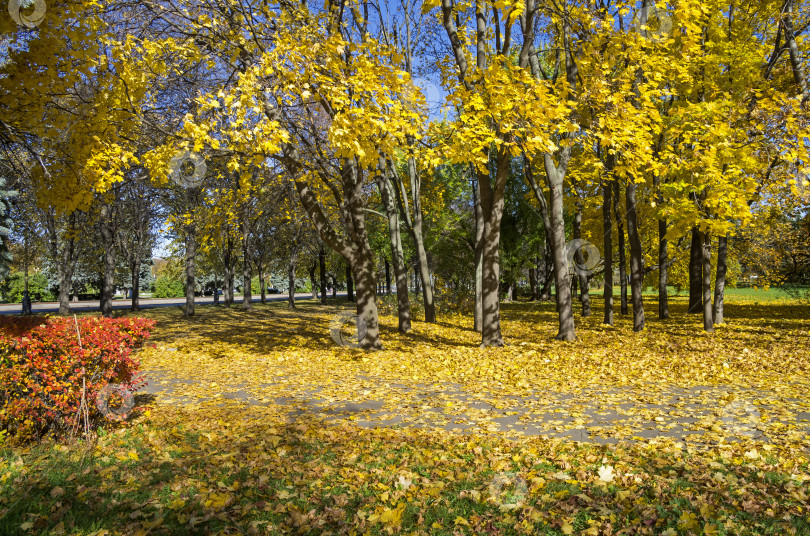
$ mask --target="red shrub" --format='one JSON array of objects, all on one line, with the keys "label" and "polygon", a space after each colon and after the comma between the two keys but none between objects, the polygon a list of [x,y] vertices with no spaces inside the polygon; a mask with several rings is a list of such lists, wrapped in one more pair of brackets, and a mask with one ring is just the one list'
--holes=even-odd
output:
[{"label": "red shrub", "polygon": [[95,396],[107,383],[119,383],[134,391],[145,382],[138,374],[140,362],[132,357],[132,349],[141,345],[155,321],[147,319],[108,319],[97,317],[85,317],[78,320],[81,343],[80,347],[73,318],[59,318],[37,319],[33,327],[31,319],[0,317],[0,426],[21,437],[27,437],[68,430],[75,422],[81,399],[83,376],[86,381],[86,399],[91,418],[97,419],[101,416],[95,406]]}]

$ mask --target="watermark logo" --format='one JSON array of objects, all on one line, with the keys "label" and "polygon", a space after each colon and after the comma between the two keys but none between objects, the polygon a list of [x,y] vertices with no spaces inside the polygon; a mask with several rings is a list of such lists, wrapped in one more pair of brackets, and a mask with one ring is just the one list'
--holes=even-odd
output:
[{"label": "watermark logo", "polygon": [[528,491],[528,486],[526,480],[513,472],[500,472],[495,475],[488,487],[491,502],[497,505],[501,511],[515,510],[519,508],[524,504]]},{"label": "watermark logo", "polygon": [[[599,249],[589,241],[581,239],[576,239],[569,241],[566,245],[566,255],[569,271],[573,270],[577,275],[587,277],[591,275],[595,272],[601,261],[601,257]],[[578,261],[578,253],[580,256]]]},{"label": "watermark logo", "polygon": [[194,188],[201,185],[207,171],[207,166],[203,158],[199,155],[190,151],[180,151],[172,157],[169,163],[169,176],[173,182],[184,188]]},{"label": "watermark logo", "polygon": [[96,397],[96,408],[109,420],[121,421],[126,419],[134,407],[134,396],[123,384],[109,384],[100,390]]},{"label": "watermark logo", "polygon": [[[367,333],[367,324],[364,318],[348,312],[342,312],[334,316],[330,322],[330,334],[333,340],[340,346],[351,348],[359,348]],[[354,326],[350,333],[347,329],[347,326]]]},{"label": "watermark logo", "polygon": [[635,13],[633,21],[634,27],[639,34],[646,39],[653,42],[661,42],[666,40],[669,36],[672,30],[673,25],[671,17],[663,9],[657,8],[654,3],[643,7]]},{"label": "watermark logo", "polygon": [[9,0],[8,9],[11,18],[19,25],[25,26],[29,28],[33,28],[39,25],[44,19],[46,11],[46,5],[44,0]]},{"label": "watermark logo", "polygon": [[733,400],[723,408],[721,416],[721,427],[725,432],[735,436],[758,437],[763,435],[757,426],[760,421],[760,413],[753,403],[743,400]]}]

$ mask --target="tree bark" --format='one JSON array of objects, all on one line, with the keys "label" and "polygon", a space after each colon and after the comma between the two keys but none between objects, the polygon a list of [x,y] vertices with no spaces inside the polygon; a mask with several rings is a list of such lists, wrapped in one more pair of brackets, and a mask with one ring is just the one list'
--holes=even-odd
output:
[{"label": "tree bark", "polygon": [[288,281],[288,309],[296,309],[295,300],[295,279],[297,256],[297,245],[292,245],[287,269]]},{"label": "tree bark", "polygon": [[602,184],[603,194],[603,204],[602,208],[604,235],[604,250],[603,254],[604,264],[604,314],[603,323],[609,325],[613,325],[613,257],[611,205],[612,205],[612,185],[610,180],[604,180]]},{"label": "tree bark", "polygon": [[627,272],[625,239],[624,226],[624,219],[621,214],[621,196],[618,181],[613,181],[613,190],[614,213],[616,221],[618,240],[620,293],[621,299],[621,307],[620,311],[622,315],[627,315],[629,311],[628,306]]},{"label": "tree bark", "polygon": [[554,165],[551,155],[545,154],[544,159],[547,180],[551,196],[550,211],[551,239],[553,250],[554,266],[556,278],[556,285],[557,305],[559,321],[559,330],[556,337],[558,340],[571,341],[576,339],[569,279],[565,246],[565,235],[563,205],[564,201],[563,196],[564,166],[560,170]]},{"label": "tree bark", "polygon": [[139,309],[140,276],[141,262],[140,260],[136,260],[131,267],[131,282],[132,286],[131,299],[131,304],[130,309],[133,311],[138,311]]},{"label": "tree bark", "polygon": [[195,312],[195,272],[196,250],[196,227],[193,223],[186,227],[186,247],[185,270],[186,279],[185,290],[186,303],[184,312],[185,316],[193,316]]},{"label": "tree bark", "polygon": [[326,274],[326,263],[325,261],[326,255],[323,243],[321,242],[319,245],[318,259],[319,269],[320,282],[321,304],[326,304],[327,283]]},{"label": "tree bark", "polygon": [[[389,239],[396,283],[398,322],[398,330],[402,333],[407,333],[411,331],[411,315],[408,291],[407,273],[402,246],[398,212],[395,202],[395,196],[390,178],[388,166],[381,161],[377,179],[382,201],[386,212],[388,223]],[[386,273],[388,279],[388,264],[386,260]],[[390,294],[390,282],[387,282],[388,288]]]},{"label": "tree bark", "polygon": [[[582,252],[582,248],[577,248],[574,255],[575,262],[579,269],[575,270],[575,280],[578,279],[580,290],[580,300],[582,304],[582,317],[589,317],[591,313],[589,289],[589,275],[581,267],[585,266],[585,260]],[[575,215],[573,223],[573,238],[581,240],[582,210],[583,210],[581,198],[577,196]]]},{"label": "tree bark", "polygon": [[713,320],[714,324],[724,324],[724,292],[727,269],[727,236],[720,236],[718,240],[718,259],[715,284]]},{"label": "tree bark", "polygon": [[268,303],[266,299],[267,295],[267,288],[264,271],[264,268],[261,263],[258,267],[258,274],[260,286],[261,303],[264,304]]},{"label": "tree bark", "polygon": [[688,313],[695,314],[702,312],[702,267],[703,259],[702,244],[700,232],[696,226],[692,230],[692,239],[690,249],[689,280],[689,298]]},{"label": "tree bark", "polygon": [[354,291],[352,272],[352,269],[350,264],[347,264],[346,269],[347,291],[347,302],[355,302]]},{"label": "tree bark", "polygon": [[386,295],[391,295],[391,268],[390,263],[387,257],[384,259],[385,273],[385,291]]},{"label": "tree bark", "polygon": [[474,275],[475,279],[474,298],[475,302],[474,311],[474,331],[481,333],[483,322],[483,291],[482,287],[483,265],[483,234],[484,230],[483,211],[481,205],[480,197],[478,194],[478,183],[477,173],[474,166],[470,166],[474,178],[472,186],[473,192],[473,205],[475,220],[475,270]]},{"label": "tree bark", "polygon": [[252,309],[252,264],[250,260],[251,254],[249,236],[249,229],[246,222],[243,228],[243,236],[242,240],[243,250],[243,288],[242,307],[245,311]]},{"label": "tree bark", "polygon": [[645,326],[645,316],[643,304],[642,288],[643,284],[643,267],[642,250],[640,238],[638,231],[636,204],[636,186],[631,177],[626,187],[627,232],[630,244],[631,262],[631,276],[633,307],[634,332],[638,332],[643,330]]},{"label": "tree bark", "polygon": [[411,234],[414,241],[417,265],[421,282],[425,313],[425,322],[432,323],[436,322],[435,308],[432,283],[429,270],[427,255],[424,245],[423,230],[423,217],[421,205],[420,180],[414,159],[410,157],[407,162],[410,181],[414,214],[410,228]]},{"label": "tree bark", "polygon": [[234,286],[233,263],[232,256],[233,258],[233,244],[229,233],[225,240],[223,256],[225,274],[224,275],[224,301],[226,306],[230,307],[234,301]]},{"label": "tree bark", "polygon": [[106,202],[101,206],[100,217],[100,228],[103,244],[104,251],[103,256],[103,279],[101,292],[100,307],[103,318],[112,318],[113,307],[115,264],[115,238],[112,217],[112,209]]},{"label": "tree bark", "polygon": [[713,332],[714,318],[713,319],[712,297],[711,274],[712,269],[711,262],[711,234],[707,231],[705,232],[700,232],[702,246],[701,250],[702,254],[702,294],[703,310],[704,330],[707,332]]},{"label": "tree bark", "polygon": [[318,286],[316,278],[317,262],[314,262],[310,265],[309,270],[310,282],[312,299],[315,300],[318,298]]},{"label": "tree bark", "polygon": [[535,301],[536,297],[537,289],[537,279],[536,275],[537,271],[536,266],[531,266],[528,270],[529,281],[530,291],[530,301]]},{"label": "tree bark", "polygon": [[668,292],[667,288],[668,280],[668,242],[666,238],[667,226],[666,220],[658,219],[659,233],[659,283],[658,287],[659,305],[659,319],[665,319],[669,318],[668,300]]}]

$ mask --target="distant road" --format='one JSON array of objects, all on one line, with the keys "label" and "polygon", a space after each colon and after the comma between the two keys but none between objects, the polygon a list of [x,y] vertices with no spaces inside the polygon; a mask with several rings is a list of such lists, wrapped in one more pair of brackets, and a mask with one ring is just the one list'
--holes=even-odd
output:
[{"label": "distant road", "polygon": [[[140,308],[145,309],[149,308],[185,305],[185,298],[162,298],[158,299],[148,298],[139,299]],[[100,311],[100,305],[98,300],[84,301],[70,302],[71,311],[78,312]],[[58,302],[38,302],[32,304],[32,313],[57,313],[59,306]],[[0,304],[0,314],[21,314],[21,304]],[[117,299],[112,302],[114,310],[126,310],[130,308],[131,303],[130,299]],[[195,298],[195,305],[214,304],[213,296]],[[287,294],[271,294],[266,296],[268,301],[287,301]],[[296,300],[312,299],[310,292],[305,293],[296,293]],[[242,296],[238,294],[235,298],[235,303],[239,304],[242,300]],[[261,302],[261,297],[254,295],[252,302]],[[337,297],[346,297],[346,292],[338,292]],[[222,296],[220,296],[220,303],[224,303]],[[331,298],[331,293],[327,293],[327,297]]]}]

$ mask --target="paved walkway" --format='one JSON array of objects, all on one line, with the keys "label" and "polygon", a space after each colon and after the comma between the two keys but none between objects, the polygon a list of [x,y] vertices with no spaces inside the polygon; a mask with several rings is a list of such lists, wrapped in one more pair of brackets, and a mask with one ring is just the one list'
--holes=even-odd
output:
[{"label": "paved walkway", "polygon": [[457,432],[502,433],[512,436],[546,436],[606,444],[665,437],[701,444],[752,439],[766,441],[801,441],[810,446],[810,404],[807,399],[786,399],[773,392],[743,389],[728,385],[698,386],[690,388],[651,386],[604,389],[587,388],[576,393],[534,392],[527,396],[502,397],[495,393],[470,392],[459,384],[401,384],[385,383],[376,378],[359,376],[342,381],[359,387],[351,398],[338,399],[325,396],[323,386],[304,385],[294,376],[278,376],[270,369],[267,376],[274,379],[260,385],[234,384],[201,389],[195,381],[158,370],[146,370],[149,385],[138,393],[151,395],[155,404],[177,404],[188,407],[237,403],[245,406],[247,412],[254,406],[273,406],[293,420],[309,415],[327,423],[352,422],[361,427],[422,428]]}]

